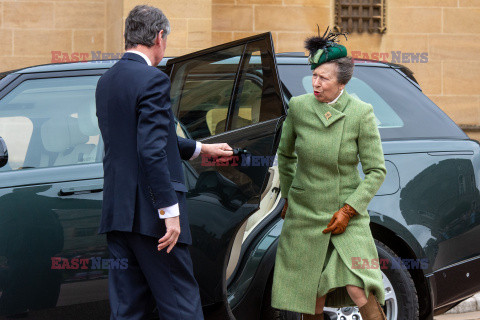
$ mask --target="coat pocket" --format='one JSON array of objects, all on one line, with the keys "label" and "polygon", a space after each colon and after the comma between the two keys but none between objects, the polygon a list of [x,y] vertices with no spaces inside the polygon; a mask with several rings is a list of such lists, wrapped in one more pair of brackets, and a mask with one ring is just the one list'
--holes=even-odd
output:
[{"label": "coat pocket", "polygon": [[172,181],[170,181],[175,191],[186,192],[188,192],[188,190],[186,186],[182,183],[177,181],[170,180]]}]

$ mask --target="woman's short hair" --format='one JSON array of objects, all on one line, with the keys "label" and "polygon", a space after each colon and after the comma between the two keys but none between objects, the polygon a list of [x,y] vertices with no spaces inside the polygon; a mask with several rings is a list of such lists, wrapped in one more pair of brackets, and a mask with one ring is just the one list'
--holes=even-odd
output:
[{"label": "woman's short hair", "polygon": [[329,62],[334,63],[337,65],[337,82],[345,85],[349,82],[352,77],[354,68],[354,63],[352,58],[347,56],[329,61]]},{"label": "woman's short hair", "polygon": [[125,22],[125,31],[124,35],[125,39],[125,50],[136,47],[138,45],[144,45],[148,47],[152,47],[157,36],[160,31],[163,30],[163,39],[170,33],[170,26],[169,21],[160,9],[151,6],[143,5],[138,5],[131,10]]}]

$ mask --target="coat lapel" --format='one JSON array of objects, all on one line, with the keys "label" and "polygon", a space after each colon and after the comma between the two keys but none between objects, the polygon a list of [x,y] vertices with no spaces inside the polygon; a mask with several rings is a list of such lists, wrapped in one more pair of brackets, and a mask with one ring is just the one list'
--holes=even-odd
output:
[{"label": "coat lapel", "polygon": [[324,103],[319,103],[318,105],[314,107],[315,112],[325,126],[328,127],[332,124],[334,123],[345,116],[345,114],[331,107]]},{"label": "coat lapel", "polygon": [[343,111],[346,105],[348,97],[345,89],[344,91],[337,101],[333,104],[322,103],[317,101],[314,96],[313,98],[316,102],[314,105],[315,112],[325,126],[328,127],[340,119],[342,119],[345,115]]}]

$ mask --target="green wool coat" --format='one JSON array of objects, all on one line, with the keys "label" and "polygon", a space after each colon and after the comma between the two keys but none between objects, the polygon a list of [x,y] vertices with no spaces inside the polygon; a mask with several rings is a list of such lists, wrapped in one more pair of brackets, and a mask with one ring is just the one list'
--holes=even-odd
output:
[{"label": "green wool coat", "polygon": [[[380,268],[353,268],[352,259],[368,259],[370,266],[373,259],[379,258],[369,226],[370,218],[366,208],[385,179],[386,171],[381,141],[372,106],[351,96],[345,90],[334,104],[320,103],[312,93],[290,99],[288,114],[284,122],[278,152],[281,194],[288,199],[288,207],[278,245],[272,291],[272,307],[279,309],[314,314],[317,294],[321,296],[328,293],[325,307],[355,306],[345,288],[346,283],[363,287],[368,298],[372,291],[383,306],[385,295]],[[351,219],[344,233],[336,235],[322,233],[332,217],[346,202],[360,213]],[[357,169],[360,158],[365,178],[361,179]]]}]

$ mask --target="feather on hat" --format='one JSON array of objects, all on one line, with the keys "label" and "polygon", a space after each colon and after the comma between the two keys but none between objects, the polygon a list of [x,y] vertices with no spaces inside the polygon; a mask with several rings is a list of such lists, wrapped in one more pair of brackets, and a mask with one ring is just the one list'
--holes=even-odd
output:
[{"label": "feather on hat", "polygon": [[313,70],[323,63],[336,59],[347,56],[347,51],[346,47],[338,43],[338,36],[343,35],[347,40],[346,33],[339,33],[330,31],[328,26],[322,37],[320,35],[319,28],[317,24],[318,30],[318,36],[309,37],[305,41],[305,47],[309,52],[309,56],[308,60],[311,65],[311,69]]}]

